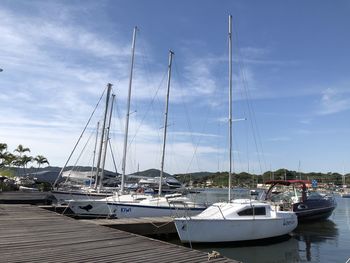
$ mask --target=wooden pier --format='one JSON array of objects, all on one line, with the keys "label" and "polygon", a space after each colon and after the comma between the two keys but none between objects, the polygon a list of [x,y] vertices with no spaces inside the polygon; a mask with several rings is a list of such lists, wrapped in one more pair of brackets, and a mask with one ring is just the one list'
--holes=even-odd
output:
[{"label": "wooden pier", "polygon": [[78,221],[83,221],[87,223],[99,225],[121,230],[132,233],[142,235],[150,235],[169,234],[173,234],[177,233],[175,226],[174,221],[172,217],[144,217],[140,218],[136,218],[114,219],[103,219],[81,220]]},{"label": "wooden pier", "polygon": [[[208,262],[208,256],[206,253],[175,245],[130,233],[93,224],[77,220],[33,206],[27,205],[14,205],[0,204],[0,252],[1,262],[74,262],[194,262]],[[236,262],[236,261],[222,257],[209,260],[212,262]]]},{"label": "wooden pier", "polygon": [[51,204],[54,199],[53,195],[49,192],[30,192],[14,191],[12,192],[0,192],[0,204],[24,204],[43,205],[47,205]]}]

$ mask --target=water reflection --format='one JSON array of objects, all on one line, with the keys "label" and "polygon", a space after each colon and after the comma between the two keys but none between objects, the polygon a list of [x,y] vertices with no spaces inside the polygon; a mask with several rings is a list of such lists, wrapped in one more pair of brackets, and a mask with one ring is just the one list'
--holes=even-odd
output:
[{"label": "water reflection", "polygon": [[[300,251],[299,255],[301,260],[310,262],[311,261],[319,262],[321,257],[320,250],[323,243],[332,243],[332,242],[336,243],[338,235],[339,235],[337,226],[334,222],[330,220],[325,220],[327,221],[313,222],[300,224],[294,232],[293,230],[293,238],[299,241]],[[304,247],[304,249],[301,248]]]},{"label": "water reflection", "polygon": [[227,257],[244,262],[255,262],[266,263],[271,262],[275,263],[280,262],[327,262],[321,260],[322,256],[321,251],[323,243],[336,242],[339,235],[337,225],[333,222],[329,220],[321,222],[317,222],[299,225],[297,229],[292,233],[290,238],[281,242],[280,240],[272,242],[270,241],[264,241],[264,243],[239,243],[220,245],[199,245],[194,244],[194,248],[204,251],[211,252],[212,250],[216,250]]},{"label": "water reflection", "polygon": [[195,245],[194,248],[200,250],[210,252],[213,250],[217,251],[221,254],[229,258],[244,262],[276,263],[289,262],[299,262],[299,255],[298,240],[291,238],[287,238],[287,240],[277,242],[273,243],[264,241],[266,242],[263,244],[255,245],[251,244],[247,246],[246,244],[241,246],[237,244],[232,245],[227,245],[219,247],[202,246]]}]

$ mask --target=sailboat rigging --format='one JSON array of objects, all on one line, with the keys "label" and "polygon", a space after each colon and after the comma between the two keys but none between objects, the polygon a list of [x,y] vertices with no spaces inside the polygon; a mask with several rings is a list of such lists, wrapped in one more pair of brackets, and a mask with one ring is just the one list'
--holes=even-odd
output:
[{"label": "sailboat rigging", "polygon": [[127,108],[126,117],[124,139],[123,155],[122,166],[122,174],[120,190],[122,194],[124,191],[125,180],[126,172],[126,165],[127,145],[128,136],[129,122],[130,111],[131,93],[132,83],[135,53],[136,37],[136,33],[138,29],[137,27],[134,27],[132,45],[132,49],[131,64],[129,80],[128,93]]},{"label": "sailboat rigging", "polygon": [[[168,76],[165,113],[163,143],[163,147],[161,163],[161,171],[159,183],[159,192],[158,196],[144,195],[143,194],[139,195],[116,193],[112,196],[98,200],[79,200],[70,202],[69,205],[70,209],[77,215],[81,217],[101,217],[124,218],[149,217],[166,216],[178,215],[179,216],[187,214],[196,214],[202,211],[206,208],[204,205],[197,204],[189,200],[189,198],[177,195],[160,196],[162,189],[162,175],[164,167],[164,160],[167,126],[168,109],[170,89],[171,73],[172,59],[175,52],[169,51],[168,70]],[[91,208],[88,211],[84,208],[88,206]]]},{"label": "sailboat rigging", "polygon": [[228,36],[229,40],[229,122],[229,152],[228,201],[213,204],[196,216],[188,217],[175,218],[174,222],[181,241],[187,243],[195,242],[200,243],[227,242],[254,240],[281,236],[287,234],[297,227],[297,218],[294,212],[276,211],[273,206],[267,203],[245,199],[231,200],[231,184],[232,162],[232,17],[230,14],[229,19],[229,32]]},{"label": "sailboat rigging", "polygon": [[96,179],[94,188],[97,189],[98,186],[101,180],[101,176],[99,176],[100,172],[102,155],[103,146],[106,139],[105,140],[106,131],[105,133],[106,124],[108,109],[109,102],[112,85],[109,83],[107,88],[106,103],[103,120],[101,136],[100,140],[99,153],[97,163]]},{"label": "sailboat rigging", "polygon": [[170,50],[169,53],[168,73],[167,90],[166,100],[165,109],[164,128],[163,141],[162,151],[161,166],[160,174],[159,185],[158,194],[161,195],[162,191],[162,183],[164,167],[165,150],[166,142],[167,131],[168,113],[169,103],[170,87],[171,73],[173,54],[174,56],[174,52]]},{"label": "sailboat rigging", "polygon": [[[95,181],[94,185],[92,185],[92,178],[94,178],[93,172],[95,171],[94,164],[97,142],[95,142],[93,163],[90,173],[89,171],[90,176],[89,183],[88,187],[81,186],[78,190],[74,185],[74,189],[69,185],[63,185],[59,188],[55,189],[57,187],[59,179],[61,178],[66,168],[68,163],[77,147],[91,119],[94,114],[97,107],[102,97],[102,95],[100,99],[81,134],[78,141],[74,147],[72,152],[69,157],[65,165],[61,170],[57,178],[52,191],[51,191],[59,203],[64,203],[68,200],[82,199],[96,199],[103,198],[107,196],[112,194],[112,190],[106,189],[102,189],[102,185],[104,173],[104,169],[109,138],[109,128],[111,124],[111,118],[113,102],[110,107],[110,97],[112,96],[114,99],[114,94],[111,95],[112,85],[113,84],[107,84],[107,90],[105,107],[104,112],[104,116],[101,134],[96,168]],[[110,113],[109,120],[107,120],[108,113],[108,109],[110,109]]]}]

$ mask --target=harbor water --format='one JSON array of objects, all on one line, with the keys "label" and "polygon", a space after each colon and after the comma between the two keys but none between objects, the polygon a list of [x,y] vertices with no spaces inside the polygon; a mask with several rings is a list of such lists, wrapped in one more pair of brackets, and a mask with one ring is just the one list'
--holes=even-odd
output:
[{"label": "harbor water", "polygon": [[[323,221],[299,224],[299,226],[292,232],[290,236],[282,240],[274,241],[244,244],[206,245],[192,244],[192,248],[208,252],[217,251],[222,255],[240,261],[250,263],[254,263],[301,262],[350,262],[350,198],[342,198],[338,195],[335,195],[337,203],[337,207],[329,219]],[[227,190],[221,189],[211,189],[201,192],[198,196],[209,202],[227,200]],[[242,189],[234,190],[235,198],[243,197],[246,191]],[[180,244],[180,242],[177,238],[173,238],[170,242]]]}]

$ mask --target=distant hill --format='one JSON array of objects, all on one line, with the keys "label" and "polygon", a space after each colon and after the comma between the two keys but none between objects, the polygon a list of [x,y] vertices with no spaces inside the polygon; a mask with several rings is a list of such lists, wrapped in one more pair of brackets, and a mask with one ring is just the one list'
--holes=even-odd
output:
[{"label": "distant hill", "polygon": [[[320,184],[341,185],[343,184],[343,179],[345,179],[345,184],[350,186],[350,174],[342,175],[338,173],[326,173],[314,172],[306,173],[289,170],[283,168],[273,171],[267,171],[261,175],[251,174],[246,172],[236,173],[232,173],[232,185],[239,186],[249,186],[265,182],[272,179],[279,180],[287,179],[288,180],[295,179],[310,180],[317,180]],[[227,186],[228,182],[228,172],[194,172],[196,173],[176,174],[172,175],[168,173],[164,173],[164,177],[174,177],[183,184],[204,185],[209,181],[211,181],[213,186]],[[49,166],[38,169],[39,168],[30,168],[26,169],[14,167],[7,167],[0,170],[0,175],[9,176],[7,175],[18,176],[30,175],[38,179],[38,182],[44,182],[53,183],[57,177],[61,169],[60,167],[55,167]],[[140,179],[137,177],[156,177],[160,175],[160,171],[157,169],[150,169],[138,172],[129,175],[129,180],[133,175],[135,180]],[[120,180],[119,174],[111,171],[105,171],[105,180],[116,179]],[[75,167],[74,171],[90,171],[92,167],[86,166],[84,167]],[[70,166],[64,170],[70,170],[74,167]],[[117,174],[119,178],[115,178]]]},{"label": "distant hill", "polygon": [[202,179],[202,178],[211,176],[215,174],[216,173],[208,172],[196,172],[194,173],[179,174],[175,174],[174,177],[179,178],[191,178],[191,180]]},{"label": "distant hill", "polygon": [[[160,175],[160,170],[156,169],[148,169],[148,170],[136,172],[137,173],[133,173],[133,175],[148,177],[159,177]],[[166,177],[173,176],[165,172],[163,172],[163,176]]]}]

